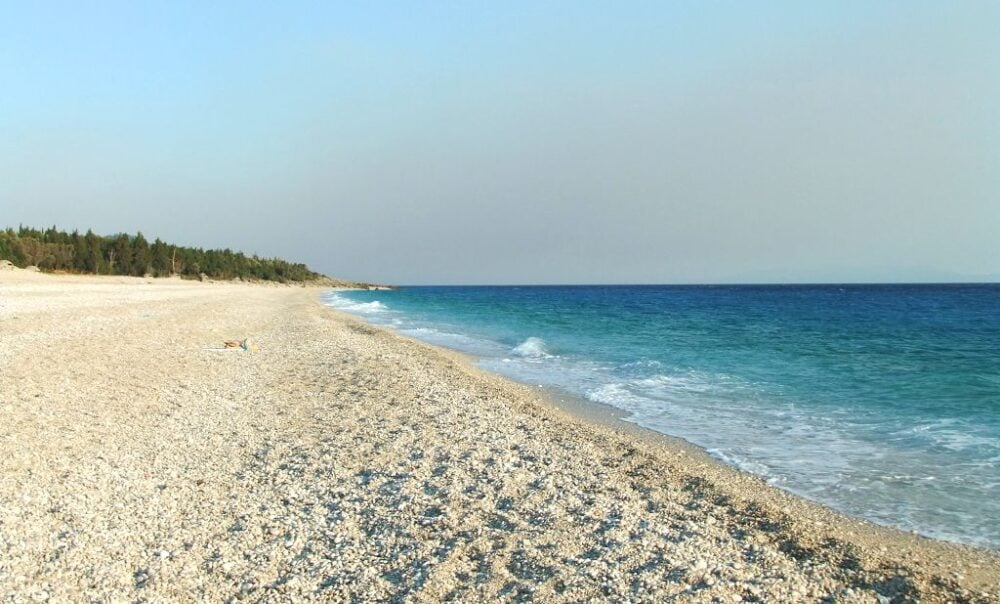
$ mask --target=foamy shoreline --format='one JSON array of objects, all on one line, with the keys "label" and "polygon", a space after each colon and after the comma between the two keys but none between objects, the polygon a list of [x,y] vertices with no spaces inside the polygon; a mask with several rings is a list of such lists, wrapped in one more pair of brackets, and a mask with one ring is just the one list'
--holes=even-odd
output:
[{"label": "foamy shoreline", "polygon": [[[763,478],[770,484],[857,518],[938,539],[991,549],[1000,547],[1000,482],[995,465],[1000,443],[988,412],[978,420],[972,400],[988,406],[989,353],[975,354],[976,346],[988,351],[989,330],[971,331],[962,316],[974,316],[989,289],[909,286],[736,286],[720,288],[692,286],[463,287],[408,287],[393,294],[333,292],[323,296],[327,304],[402,335],[472,355],[478,367],[529,385],[550,388],[585,408],[622,410],[627,421],[694,443],[720,461]],[[928,306],[940,305],[935,321],[952,326],[949,332],[905,324],[906,308],[899,300],[914,295],[912,314],[925,317]],[[862,317],[824,307],[831,297],[864,300]],[[880,351],[880,341],[909,342],[894,352]],[[907,355],[920,358],[921,370],[907,363]],[[844,334],[851,333],[851,346],[839,346]],[[767,336],[775,330],[785,330],[781,339]],[[869,329],[870,321],[887,321]]]},{"label": "foamy shoreline", "polygon": [[[13,274],[0,275],[0,598],[11,601],[99,599],[386,599],[408,595],[419,601],[487,599],[682,601],[877,601],[879,596],[906,601],[1000,601],[1000,554],[926,539],[855,520],[778,490],[634,425],[581,419],[573,410],[559,409],[533,389],[476,369],[460,355],[401,337],[320,305],[320,289]],[[227,339],[250,336],[261,348],[255,353],[205,351]]]}]

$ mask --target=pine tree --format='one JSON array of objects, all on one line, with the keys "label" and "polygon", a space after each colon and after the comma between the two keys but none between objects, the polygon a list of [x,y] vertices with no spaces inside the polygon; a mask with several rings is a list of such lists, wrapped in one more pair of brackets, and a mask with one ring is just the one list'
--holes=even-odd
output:
[{"label": "pine tree", "polygon": [[151,254],[148,243],[140,231],[132,242],[132,255],[131,274],[139,277],[151,272]]},{"label": "pine tree", "polygon": [[130,238],[125,234],[119,234],[115,239],[109,257],[109,269],[112,274],[125,275],[129,275],[131,272],[132,248]]},{"label": "pine tree", "polygon": [[168,246],[158,238],[156,238],[150,249],[150,262],[153,275],[158,277],[167,276],[171,270]]}]

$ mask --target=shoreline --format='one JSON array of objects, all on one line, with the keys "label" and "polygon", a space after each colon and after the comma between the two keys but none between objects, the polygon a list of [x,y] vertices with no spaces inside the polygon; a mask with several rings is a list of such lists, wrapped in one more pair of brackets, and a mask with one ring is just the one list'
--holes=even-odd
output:
[{"label": "shoreline", "polygon": [[[686,458],[685,462],[717,479],[744,482],[738,487],[754,493],[751,498],[782,507],[785,514],[814,523],[833,525],[857,543],[880,555],[890,548],[908,552],[923,549],[935,550],[928,559],[935,561],[935,572],[944,575],[956,573],[950,563],[936,564],[960,551],[972,556],[975,564],[984,558],[993,558],[994,564],[1000,564],[1000,550],[932,537],[856,517],[804,496],[770,484],[764,478],[715,457],[704,448],[681,437],[658,431],[625,419],[629,413],[609,404],[592,401],[558,388],[527,383],[478,367],[478,357],[462,351],[426,342],[397,332],[388,326],[368,322],[363,318],[328,305],[319,298],[315,301],[325,309],[394,338],[401,338],[456,363],[466,372],[476,377],[500,380],[523,390],[531,402],[564,421],[570,421],[598,431],[608,431],[615,436],[666,455]],[[986,572],[981,577],[973,565],[971,572],[961,573],[964,580],[971,577],[980,586],[1000,585],[1000,577]]]},{"label": "shoreline", "polygon": [[483,359],[465,351],[426,341],[398,332],[388,325],[370,322],[363,316],[359,316],[333,306],[323,303],[325,307],[348,316],[372,327],[418,343],[442,354],[457,355],[471,370],[502,378],[525,387],[536,394],[548,405],[584,421],[614,430],[626,432],[631,436],[653,444],[684,450],[687,454],[702,461],[707,461],[735,473],[761,482],[764,487],[776,490],[842,516],[846,520],[865,523],[873,529],[889,531],[882,539],[902,537],[907,540],[914,537],[923,541],[940,543],[1000,554],[1000,549],[966,542],[927,535],[915,529],[908,529],[881,523],[837,509],[831,505],[783,487],[770,484],[767,478],[732,464],[714,455],[701,445],[690,441],[682,436],[660,431],[629,419],[629,412],[611,404],[591,400],[573,392],[558,387],[522,381],[502,373],[483,368],[478,364]]},{"label": "shoreline", "polygon": [[[77,277],[0,275],[0,598],[5,601],[241,600],[586,601],[839,601],[1000,602],[1000,554],[916,537],[846,518],[660,437],[643,438],[640,426],[583,419],[542,391],[475,368],[464,355],[404,337],[323,305],[319,288],[102,280]],[[216,353],[224,340],[251,336],[259,351]]]}]

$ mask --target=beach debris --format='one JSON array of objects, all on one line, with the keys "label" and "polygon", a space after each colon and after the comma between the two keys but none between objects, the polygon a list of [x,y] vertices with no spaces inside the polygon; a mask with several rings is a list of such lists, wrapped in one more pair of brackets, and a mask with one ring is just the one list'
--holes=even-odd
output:
[{"label": "beach debris", "polygon": [[205,350],[226,352],[229,351],[236,351],[257,352],[259,348],[250,337],[242,339],[225,340],[222,347],[210,347],[203,349]]},{"label": "beach debris", "polygon": [[228,340],[224,341],[224,347],[227,349],[241,349],[245,351],[256,351],[257,349],[250,337],[239,340]]}]

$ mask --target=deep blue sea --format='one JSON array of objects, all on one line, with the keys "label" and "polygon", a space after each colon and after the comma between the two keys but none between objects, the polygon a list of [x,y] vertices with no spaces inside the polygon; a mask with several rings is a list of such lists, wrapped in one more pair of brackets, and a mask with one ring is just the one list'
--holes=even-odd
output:
[{"label": "deep blue sea", "polygon": [[858,517],[944,539],[1000,549],[1000,285],[792,285],[784,286],[649,286],[409,287],[394,291],[357,291],[329,293],[328,304],[416,338],[476,355],[482,367],[527,383],[556,387],[626,412],[628,421],[699,444],[719,459],[766,478],[773,484]]}]

